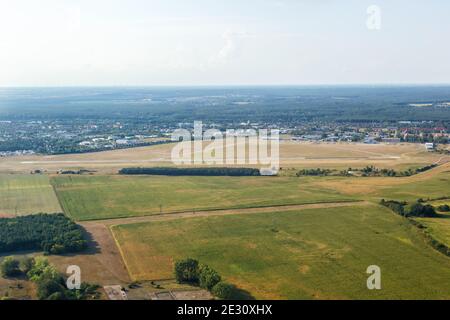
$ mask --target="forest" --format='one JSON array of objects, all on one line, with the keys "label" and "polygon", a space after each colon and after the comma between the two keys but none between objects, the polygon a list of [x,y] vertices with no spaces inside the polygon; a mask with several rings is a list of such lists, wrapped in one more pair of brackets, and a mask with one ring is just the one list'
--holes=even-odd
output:
[{"label": "forest", "polygon": [[60,254],[81,251],[86,248],[87,244],[82,227],[78,225],[62,214],[37,214],[35,215],[23,216],[11,218],[4,218],[0,219],[0,252],[12,252],[30,250],[41,250],[48,254]]}]

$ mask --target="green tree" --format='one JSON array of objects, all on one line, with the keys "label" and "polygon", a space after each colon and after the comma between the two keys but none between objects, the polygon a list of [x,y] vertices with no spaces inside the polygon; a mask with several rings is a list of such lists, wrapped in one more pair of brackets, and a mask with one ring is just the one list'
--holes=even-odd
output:
[{"label": "green tree", "polygon": [[203,289],[211,290],[215,285],[221,281],[221,276],[213,269],[206,265],[201,265],[199,271],[199,281],[200,287],[205,288]]},{"label": "green tree", "polygon": [[407,211],[407,215],[409,216],[418,217],[432,217],[436,216],[436,213],[434,207],[428,204],[424,205],[419,202],[413,203],[415,204],[410,205]]},{"label": "green tree", "polygon": [[3,277],[12,277],[17,275],[20,274],[19,261],[15,259],[12,257],[6,257],[0,265],[0,271]]},{"label": "green tree", "polygon": [[228,300],[233,299],[236,289],[233,285],[223,281],[218,283],[212,288],[212,294],[217,297],[221,299]]},{"label": "green tree", "polygon": [[[62,278],[60,278],[52,279],[46,278],[39,281],[38,280],[37,291],[38,298],[42,300],[47,299],[52,296],[52,299],[57,300],[65,299],[65,295],[64,293],[66,289],[63,284]],[[56,295],[58,296],[53,296]]]},{"label": "green tree", "polygon": [[199,265],[198,261],[194,259],[188,258],[188,259],[176,261],[175,264],[175,275],[177,282],[181,283],[183,282],[198,283],[199,275]]},{"label": "green tree", "polygon": [[35,261],[33,266],[27,274],[28,278],[32,281],[38,282],[42,280],[43,279],[56,279],[60,277],[59,273],[58,272],[54,266],[50,264],[46,258],[42,257],[36,257]]},{"label": "green tree", "polygon": [[34,258],[30,257],[26,257],[20,261],[20,266],[19,266],[22,273],[27,274],[32,268],[34,264]]}]

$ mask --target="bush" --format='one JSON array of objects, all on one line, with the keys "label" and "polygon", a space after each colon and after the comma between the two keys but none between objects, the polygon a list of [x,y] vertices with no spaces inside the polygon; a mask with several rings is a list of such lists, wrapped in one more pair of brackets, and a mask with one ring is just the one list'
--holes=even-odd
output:
[{"label": "bush", "polygon": [[202,265],[200,268],[199,273],[199,283],[200,287],[205,288],[203,289],[211,290],[215,285],[221,281],[221,276],[213,269],[206,265]]},{"label": "bush", "polygon": [[186,282],[194,283],[198,283],[199,277],[199,265],[198,261],[194,259],[188,258],[188,259],[177,261],[175,264],[175,275],[177,282],[181,283]]},{"label": "bush", "polygon": [[438,210],[442,212],[450,212],[450,206],[446,204],[444,205],[442,205],[438,207]]},{"label": "bush", "polygon": [[56,279],[60,277],[60,276],[58,272],[54,266],[50,264],[46,258],[42,257],[37,257],[35,260],[33,265],[30,270],[27,274],[28,278],[32,281],[38,282],[44,279]]},{"label": "bush", "polygon": [[404,206],[407,204],[403,202],[393,201],[394,200],[385,201],[383,198],[380,203],[380,204],[389,208],[400,215],[405,215],[405,213]]},{"label": "bush", "polygon": [[228,283],[223,281],[218,283],[212,288],[212,294],[217,297],[221,299],[228,300],[233,299],[235,292],[235,287]]},{"label": "bush", "polygon": [[327,169],[322,169],[319,168],[315,169],[303,169],[297,172],[297,174],[296,174],[298,177],[303,176],[328,176],[331,172],[331,170]]},{"label": "bush", "polygon": [[20,269],[22,273],[26,274],[30,271],[34,264],[34,258],[30,257],[26,257],[20,261]]},{"label": "bush", "polygon": [[37,287],[37,294],[38,298],[42,300],[47,299],[56,300],[60,300],[65,299],[65,297],[64,293],[66,289],[64,286],[64,284],[62,280],[61,282],[61,278],[57,278],[53,279],[43,279],[38,282]]},{"label": "bush", "polygon": [[436,217],[437,215],[433,206],[426,204],[428,205],[424,205],[421,203],[417,202],[409,206],[409,207],[406,214],[407,216],[418,217]]},{"label": "bush", "polygon": [[19,261],[11,257],[6,257],[3,261],[0,266],[0,271],[3,277],[11,277],[16,276],[20,274]]}]

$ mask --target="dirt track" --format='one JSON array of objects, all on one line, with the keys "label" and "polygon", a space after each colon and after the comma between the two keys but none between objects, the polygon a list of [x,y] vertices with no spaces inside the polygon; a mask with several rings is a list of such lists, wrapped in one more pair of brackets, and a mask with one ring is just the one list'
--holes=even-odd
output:
[{"label": "dirt track", "polygon": [[263,207],[239,209],[231,209],[204,211],[195,212],[191,211],[187,212],[159,214],[147,216],[101,220],[80,222],[80,224],[86,227],[97,224],[101,224],[107,226],[127,224],[140,223],[158,221],[170,220],[184,218],[189,218],[213,216],[219,216],[241,214],[246,214],[268,212],[279,212],[311,209],[330,208],[352,206],[366,206],[371,203],[367,201],[351,201],[347,202],[320,203],[312,204],[306,204],[279,206]]}]

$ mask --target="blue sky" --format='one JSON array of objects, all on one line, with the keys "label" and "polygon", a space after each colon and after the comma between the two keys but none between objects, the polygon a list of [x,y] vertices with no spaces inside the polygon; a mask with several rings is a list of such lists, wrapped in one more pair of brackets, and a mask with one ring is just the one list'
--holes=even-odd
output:
[{"label": "blue sky", "polygon": [[[155,85],[184,85],[351,84],[450,83],[450,18],[450,2],[443,0],[389,0],[385,1],[345,0],[88,0],[0,0],[0,86]],[[368,29],[367,20],[375,17],[367,12],[370,5],[376,5],[378,28]]]}]

